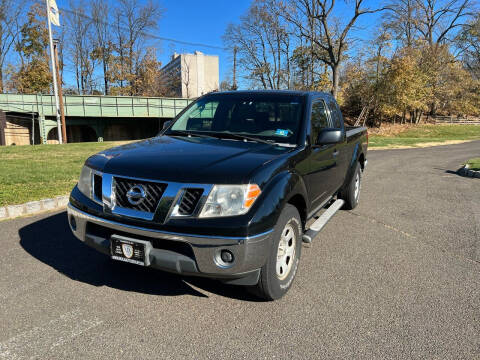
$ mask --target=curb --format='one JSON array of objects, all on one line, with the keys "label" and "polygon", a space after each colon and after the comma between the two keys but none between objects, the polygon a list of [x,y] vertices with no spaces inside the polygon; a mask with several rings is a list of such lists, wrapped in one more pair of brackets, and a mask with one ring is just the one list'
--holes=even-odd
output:
[{"label": "curb", "polygon": [[69,199],[69,195],[65,195],[63,196],[59,196],[52,198],[43,199],[38,201],[33,201],[22,204],[16,205],[11,205],[0,207],[0,220],[12,219],[18,217],[26,215],[34,215],[42,212],[54,210],[66,207],[68,203]]},{"label": "curb", "polygon": [[465,166],[459,170],[459,174],[466,177],[479,178],[480,178],[480,171],[478,171],[472,170]]}]

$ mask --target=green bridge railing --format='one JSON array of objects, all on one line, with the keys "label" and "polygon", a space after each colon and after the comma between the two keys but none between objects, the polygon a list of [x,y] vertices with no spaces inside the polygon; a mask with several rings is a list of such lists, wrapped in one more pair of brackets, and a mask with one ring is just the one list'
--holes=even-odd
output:
[{"label": "green bridge railing", "polygon": [[[170,118],[174,117],[193,101],[192,99],[148,97],[116,96],[99,96],[63,95],[64,103],[65,117],[110,117]],[[0,109],[4,111],[31,113],[36,113],[40,116],[56,116],[54,95],[44,95],[0,94]]]}]

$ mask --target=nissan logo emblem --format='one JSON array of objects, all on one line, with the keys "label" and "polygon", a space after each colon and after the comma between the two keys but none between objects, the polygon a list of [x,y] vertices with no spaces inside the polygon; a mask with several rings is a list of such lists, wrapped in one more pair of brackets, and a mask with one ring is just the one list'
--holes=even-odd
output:
[{"label": "nissan logo emblem", "polygon": [[130,188],[126,195],[128,200],[130,204],[135,205],[137,205],[141,203],[146,197],[146,193],[145,188],[141,185],[134,185],[134,186]]}]

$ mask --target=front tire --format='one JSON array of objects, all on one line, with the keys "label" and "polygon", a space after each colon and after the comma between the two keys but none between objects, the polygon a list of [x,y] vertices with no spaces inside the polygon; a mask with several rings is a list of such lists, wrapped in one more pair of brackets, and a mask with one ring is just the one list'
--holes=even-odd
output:
[{"label": "front tire", "polygon": [[273,236],[272,246],[265,265],[261,269],[260,278],[258,284],[251,288],[252,292],[259,297],[266,300],[275,300],[280,298],[287,293],[293,282],[297,271],[301,253],[302,243],[302,225],[300,216],[298,210],[292,204],[287,204],[281,214],[274,229]]}]

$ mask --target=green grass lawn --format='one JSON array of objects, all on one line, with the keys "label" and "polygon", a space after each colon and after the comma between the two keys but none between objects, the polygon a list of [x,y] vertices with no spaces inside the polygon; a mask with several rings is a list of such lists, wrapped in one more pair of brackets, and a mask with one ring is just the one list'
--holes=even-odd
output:
[{"label": "green grass lawn", "polygon": [[369,146],[374,147],[389,147],[404,146],[419,147],[426,143],[440,143],[452,140],[473,140],[480,139],[480,126],[476,125],[421,125],[419,126],[391,136],[387,135],[371,135],[369,138]]},{"label": "green grass lawn", "polygon": [[466,163],[471,170],[480,171],[480,158],[473,158],[469,160]]},{"label": "green grass lawn", "polygon": [[25,203],[29,201],[52,197],[69,193],[77,182],[83,162],[91,155],[102,150],[121,144],[123,142],[105,142],[101,143],[83,143],[56,145],[16,146],[0,147],[0,206]]},{"label": "green grass lawn", "polygon": [[[67,194],[77,182],[81,168],[87,157],[101,150],[121,144],[121,142],[105,142],[103,143],[84,143],[57,145],[16,146],[0,147],[0,206],[24,203],[29,201]],[[470,125],[422,125],[392,136],[370,135],[370,147],[420,146],[422,143],[443,142],[450,140],[467,140],[480,139],[480,126]]]}]

